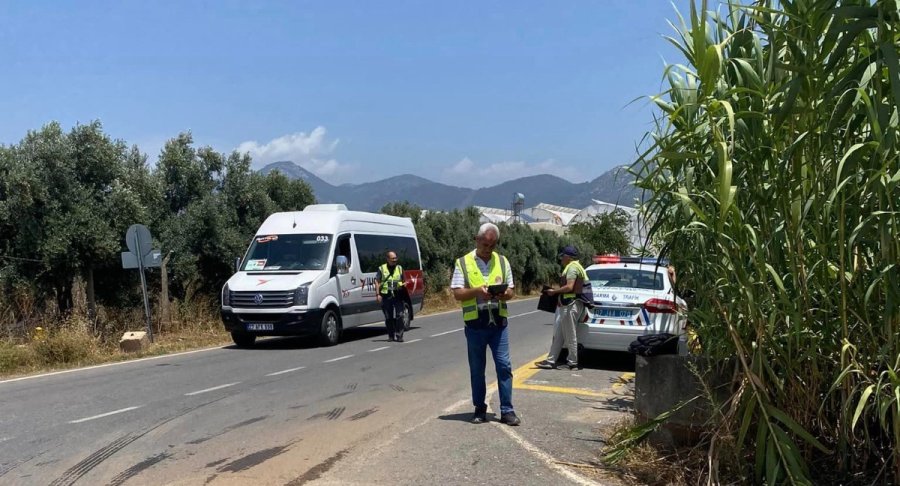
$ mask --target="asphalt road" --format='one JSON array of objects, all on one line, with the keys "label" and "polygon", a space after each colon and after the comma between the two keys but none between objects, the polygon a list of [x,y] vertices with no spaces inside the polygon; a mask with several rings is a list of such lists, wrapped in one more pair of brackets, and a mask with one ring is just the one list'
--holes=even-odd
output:
[{"label": "asphalt road", "polygon": [[[448,418],[448,411],[458,411],[460,421],[471,411],[465,341],[459,311],[417,318],[404,343],[389,343],[382,325],[347,330],[340,345],[321,349],[308,340],[281,338],[261,340],[254,349],[219,348],[0,382],[0,484],[302,484],[320,479],[343,462],[352,463],[401,436],[428,422]],[[534,310],[537,301],[529,300],[510,303],[511,351],[514,369],[542,355],[549,344],[552,315]],[[446,437],[431,455],[438,459],[420,465],[435,482],[455,483],[458,471],[440,468],[441,457],[450,465],[462,451],[454,445],[454,437]],[[372,471],[372,478],[392,478],[391,471]],[[367,484],[365,469],[355,474],[358,483]],[[488,364],[488,384],[495,380],[492,364]],[[514,441],[506,441],[501,447],[515,448]],[[534,472],[523,471],[524,477],[535,478]]]}]

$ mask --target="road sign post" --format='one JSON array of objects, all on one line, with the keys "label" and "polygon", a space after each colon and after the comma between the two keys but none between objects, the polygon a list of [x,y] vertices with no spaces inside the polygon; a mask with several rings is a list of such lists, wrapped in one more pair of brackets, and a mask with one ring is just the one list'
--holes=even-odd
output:
[{"label": "road sign post", "polygon": [[147,330],[150,341],[154,341],[151,319],[147,285],[144,271],[145,267],[160,267],[161,251],[152,249],[152,236],[147,226],[136,224],[129,227],[126,233],[126,245],[130,251],[121,253],[123,269],[137,268],[140,274]]}]

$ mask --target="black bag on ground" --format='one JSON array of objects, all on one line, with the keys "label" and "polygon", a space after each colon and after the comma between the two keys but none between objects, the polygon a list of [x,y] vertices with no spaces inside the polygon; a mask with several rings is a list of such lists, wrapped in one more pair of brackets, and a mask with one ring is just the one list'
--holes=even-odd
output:
[{"label": "black bag on ground", "polygon": [[667,354],[677,354],[678,348],[678,337],[668,333],[662,333],[658,334],[651,334],[639,336],[629,345],[629,351],[637,355],[646,357]]}]

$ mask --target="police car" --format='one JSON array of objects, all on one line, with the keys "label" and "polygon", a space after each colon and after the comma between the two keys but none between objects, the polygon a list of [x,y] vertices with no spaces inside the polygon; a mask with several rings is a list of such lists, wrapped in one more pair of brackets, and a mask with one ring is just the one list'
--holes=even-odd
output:
[{"label": "police car", "polygon": [[640,257],[622,257],[614,255],[594,256],[594,263],[585,269],[592,286],[595,306],[589,311],[585,321],[577,326],[577,339],[580,346],[589,350],[628,351],[630,345],[638,336],[648,334],[667,333],[679,336],[680,341],[684,340],[687,307],[683,299],[676,296],[668,274],[668,261],[663,259]]}]

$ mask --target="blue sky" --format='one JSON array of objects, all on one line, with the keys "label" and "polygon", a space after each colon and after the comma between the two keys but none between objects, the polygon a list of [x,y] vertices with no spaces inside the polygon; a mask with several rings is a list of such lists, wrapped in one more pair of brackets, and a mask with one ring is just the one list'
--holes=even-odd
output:
[{"label": "blue sky", "polygon": [[[110,135],[141,146],[154,162],[165,140],[190,129],[197,144],[251,152],[257,168],[276,160],[294,160],[332,183],[365,182],[406,172],[462,186],[480,187],[535,173],[554,173],[574,182],[593,179],[614,166],[633,161],[636,143],[651,125],[651,110],[646,101],[633,99],[660,91],[663,61],[680,61],[661,36],[672,33],[665,20],[675,18],[673,5],[665,0],[524,1],[256,2],[207,1],[35,2],[21,0],[0,3],[0,140],[3,145],[18,142],[27,132],[55,119],[67,127],[99,118]],[[679,10],[687,12],[687,0],[676,0]]]}]

